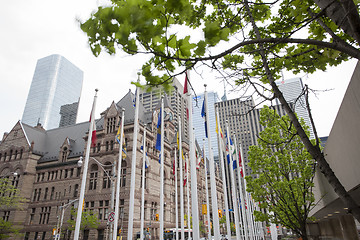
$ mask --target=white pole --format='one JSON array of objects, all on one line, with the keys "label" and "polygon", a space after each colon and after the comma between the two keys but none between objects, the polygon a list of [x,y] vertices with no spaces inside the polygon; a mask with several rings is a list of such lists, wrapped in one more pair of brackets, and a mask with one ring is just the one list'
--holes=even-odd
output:
[{"label": "white pole", "polygon": [[209,161],[210,178],[211,192],[212,210],[213,218],[214,236],[214,240],[220,240],[220,231],[219,224],[218,209],[217,192],[215,178],[215,168],[213,155],[212,151],[211,140],[211,133],[209,125],[209,120],[208,107],[207,98],[206,83],[205,86],[205,101],[206,121],[208,133],[208,137]]},{"label": "white pole", "polygon": [[179,156],[179,160],[180,172],[179,170],[180,176],[180,207],[181,225],[181,240],[185,240],[185,236],[184,231],[185,230],[184,223],[184,199],[183,180],[183,163],[182,144],[182,136],[181,121],[181,117],[179,115]]},{"label": "white pole", "polygon": [[113,232],[112,240],[116,240],[117,236],[117,232],[119,215],[119,204],[120,198],[119,200],[120,192],[120,184],[121,174],[122,154],[122,150],[123,144],[124,138],[123,140],[124,124],[124,116],[125,110],[123,107],[122,112],[121,119],[121,123],[120,142],[119,147],[118,166],[116,182],[116,195],[115,200],[116,198],[115,207],[115,214],[113,226],[114,229]]},{"label": "white pole", "polygon": [[84,170],[83,170],[81,186],[79,200],[79,206],[78,206],[76,222],[74,236],[74,240],[78,240],[79,238],[80,229],[82,213],[82,207],[81,207],[84,201],[86,182],[90,152],[92,137],[93,127],[95,123],[95,111],[97,95],[98,89],[95,89],[95,93],[92,110],[91,115],[91,119],[88,137],[88,139],[85,158],[84,165]]},{"label": "white pole", "polygon": [[145,198],[144,200],[145,190],[145,174],[146,168],[145,170],[146,154],[146,124],[144,124],[143,129],[143,155],[142,174],[142,182],[141,201],[141,218],[140,235],[140,239],[143,240],[144,238],[144,206]]},{"label": "white pole", "polygon": [[59,239],[61,239],[61,232],[63,221],[65,209],[63,205],[62,207],[62,211],[60,224],[59,231]]},{"label": "white pole", "polygon": [[211,222],[210,215],[209,198],[208,188],[207,171],[207,162],[205,154],[205,139],[203,139],[203,148],[204,166],[204,170],[205,182],[206,200],[207,213],[208,227],[208,239],[211,240],[211,225],[210,227]]},{"label": "white pole", "polygon": [[178,197],[177,180],[178,182],[177,175],[177,150],[175,147],[174,158],[174,162],[175,184],[175,212],[176,216],[175,223],[175,228],[176,240],[179,240],[178,229]]},{"label": "white pole", "polygon": [[219,158],[221,170],[222,172],[223,192],[224,196],[225,206],[226,226],[227,230],[227,239],[231,239],[231,235],[230,218],[228,202],[227,188],[224,161],[222,145],[221,143],[222,139],[220,131],[220,124],[219,117],[218,108],[216,105],[216,116],[218,127],[217,125],[218,133],[218,140],[220,151],[219,149],[220,154],[220,158]]},{"label": "white pole", "polygon": [[188,124],[189,122],[189,137],[190,151],[189,155],[190,163],[191,193],[191,201],[193,229],[193,238],[196,239],[200,239],[199,228],[199,217],[198,204],[197,181],[197,170],[196,168],[197,166],[195,148],[195,141],[193,125],[192,106],[192,100],[191,91],[188,91],[187,95],[188,97],[188,103],[189,119]]},{"label": "white pole", "polygon": [[[244,160],[242,150],[241,144],[239,145],[241,157],[241,161],[243,172],[244,177],[243,177],[245,193],[245,199],[248,204],[249,202],[248,193],[246,191],[247,186],[246,181],[246,172]],[[253,220],[252,222],[249,210],[251,209],[246,209],[245,207],[245,210],[247,214],[247,219],[248,225],[250,232],[250,237],[253,238],[254,233],[253,224]]]},{"label": "white pole", "polygon": [[160,224],[160,240],[163,240],[164,234],[164,100],[162,96],[161,101],[161,110],[160,108],[161,114],[161,141],[160,160],[160,212],[159,216]]},{"label": "white pole", "polygon": [[240,240],[240,234],[241,236],[240,229],[239,218],[238,214],[237,205],[237,200],[236,195],[237,195],[234,177],[233,162],[232,154],[230,148],[230,134],[228,125],[228,121],[226,120],[227,139],[229,152],[230,163],[229,170],[231,179],[232,193],[233,210],[234,214],[235,221],[236,235],[236,239],[239,240]]},{"label": "white pole", "polygon": [[237,168],[237,174],[239,182],[239,187],[240,199],[241,211],[243,226],[245,239],[247,239],[249,238],[248,233],[249,227],[249,223],[247,217],[246,209],[245,205],[244,190],[246,194],[246,190],[247,189],[243,189],[242,184],[242,178],[240,168],[242,168],[243,167],[239,165],[240,159],[238,158],[239,154],[238,156],[237,140],[235,134],[234,137],[234,142],[236,154]]},{"label": "white pole", "polygon": [[[114,211],[115,195],[115,181],[116,173],[115,175],[116,169],[116,162],[114,161],[112,165],[112,178],[110,179],[111,181],[111,202],[110,209],[111,207],[111,212]],[[113,230],[113,222],[110,222],[108,226],[109,228],[109,240],[112,240]]]},{"label": "white pole", "polygon": [[185,157],[185,161],[187,162],[186,174],[187,178],[186,186],[187,198],[187,211],[188,233],[188,239],[191,239],[191,235],[190,228],[191,230],[191,225],[190,218],[191,220],[190,208],[190,204],[189,187],[189,180],[190,182],[189,176],[190,178],[189,171],[189,164],[188,157]]},{"label": "white pole", "polygon": [[[138,127],[139,105],[139,90],[137,86],[136,94],[135,99],[136,97],[135,110],[134,122],[133,143],[131,165],[131,174],[130,189],[129,206],[129,210],[128,231],[128,235],[127,239],[131,240],[132,238],[133,240],[133,232],[134,210],[134,205],[135,201],[134,197],[135,193],[136,163],[137,143]],[[139,78],[138,81],[139,83]]]}]

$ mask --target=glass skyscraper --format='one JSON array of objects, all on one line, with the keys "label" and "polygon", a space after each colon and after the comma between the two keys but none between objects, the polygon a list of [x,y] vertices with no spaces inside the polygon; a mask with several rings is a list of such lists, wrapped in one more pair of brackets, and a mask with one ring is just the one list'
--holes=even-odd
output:
[{"label": "glass skyscraper", "polygon": [[[208,140],[205,137],[205,129],[204,120],[201,116],[201,112],[204,99],[204,93],[193,98],[193,126],[195,130],[194,133],[197,141],[202,150],[203,144],[203,139],[205,139],[205,153],[207,158],[209,158]],[[215,130],[216,126],[215,113],[215,103],[218,102],[218,96],[216,92],[208,92],[208,102],[209,110],[208,108],[209,116],[209,127],[208,131],[210,131],[211,139],[211,144],[212,146],[214,159],[217,161],[219,157],[217,135]]]},{"label": "glass skyscraper", "polygon": [[[46,129],[50,129],[59,127],[61,117],[60,112],[62,106],[79,102],[82,87],[83,75],[83,71],[62,56],[55,54],[56,55],[51,55],[38,60],[23,114],[22,122],[34,127],[39,123]],[[72,122],[67,124],[75,124],[76,118]]]}]

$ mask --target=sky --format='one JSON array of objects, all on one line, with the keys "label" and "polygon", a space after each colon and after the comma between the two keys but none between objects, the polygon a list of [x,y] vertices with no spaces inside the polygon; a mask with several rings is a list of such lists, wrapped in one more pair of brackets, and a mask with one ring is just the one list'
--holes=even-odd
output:
[{"label": "sky", "polygon": [[[4,132],[9,132],[22,116],[30,86],[38,59],[54,54],[61,54],[84,72],[84,78],[77,122],[88,121],[95,89],[99,88],[96,110],[96,118],[113,102],[119,100],[131,89],[134,93],[135,87],[130,83],[137,80],[137,73],[146,59],[145,55],[129,56],[119,51],[114,57],[102,52],[99,57],[94,57],[87,43],[87,37],[80,29],[76,19],[86,20],[101,2],[93,0],[13,0],[3,2],[0,11],[0,28],[1,32],[0,45],[0,107],[1,111],[0,124],[0,141]],[[310,99],[312,111],[319,136],[327,136],[330,132],[333,123],[356,64],[354,59],[324,72],[320,71],[310,75],[298,75],[309,87],[318,91],[316,96],[312,95]],[[217,91],[220,97],[223,95],[223,86],[211,72],[203,72],[203,75],[191,74],[191,79],[197,92],[203,92],[203,86],[206,82],[208,91]],[[228,99],[238,97],[239,93],[228,93]],[[296,77],[290,73],[284,72],[284,79]],[[184,76],[180,76],[179,80],[183,83]],[[231,90],[229,85],[226,90]]]}]

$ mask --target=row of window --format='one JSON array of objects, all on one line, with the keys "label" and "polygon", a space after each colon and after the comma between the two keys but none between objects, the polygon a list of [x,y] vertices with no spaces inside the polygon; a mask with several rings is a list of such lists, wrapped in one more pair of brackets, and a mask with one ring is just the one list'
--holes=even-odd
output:
[{"label": "row of window", "polygon": [[[38,201],[55,200],[59,200],[61,197],[62,193],[60,192],[55,192],[55,187],[51,187],[50,193],[48,188],[47,186],[44,190],[43,195],[42,194],[42,188],[38,188],[34,189],[32,200],[33,202]],[[73,187],[69,186],[68,190],[64,188],[63,197],[65,197],[67,192],[71,197],[78,197],[79,185],[77,184],[75,184],[72,192],[72,188]],[[74,193],[72,194],[72,196],[71,195],[71,193]]]},{"label": "row of window", "polygon": [[[76,177],[80,177],[81,169],[80,167],[76,168],[72,168],[68,169],[57,170],[46,172],[37,173],[37,175],[36,182],[40,182],[47,181],[63,179],[71,178]],[[75,172],[76,170],[76,175],[74,174]]]},{"label": "row of window", "polygon": [[11,151],[7,152],[0,153],[0,161],[9,161],[13,160],[22,159],[23,153],[23,149],[17,150],[10,149],[10,150]]}]

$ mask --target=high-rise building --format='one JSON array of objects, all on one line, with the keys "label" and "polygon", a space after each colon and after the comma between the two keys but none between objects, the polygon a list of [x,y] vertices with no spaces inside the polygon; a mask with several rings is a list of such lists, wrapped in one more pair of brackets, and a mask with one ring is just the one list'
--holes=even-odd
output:
[{"label": "high-rise building", "polygon": [[[38,60],[28,96],[22,118],[22,122],[34,127],[39,123],[46,129],[50,129],[59,127],[61,115],[60,114],[61,107],[68,104],[78,103],[80,98],[83,78],[83,72],[64,57],[56,54],[54,54]],[[69,124],[75,124],[76,120],[75,116]],[[77,114],[77,106],[76,108],[76,116]]]},{"label": "high-rise building", "polygon": [[[173,90],[168,98],[170,102],[170,106],[174,114],[173,119],[174,123],[177,128],[178,124],[178,117],[181,116],[182,127],[182,131],[185,135],[186,138],[188,135],[187,112],[187,100],[185,95],[183,94],[184,88],[180,82],[175,77],[173,80]],[[161,96],[164,92],[159,88],[152,91],[148,92],[144,90],[140,90],[139,96],[139,100],[143,105],[146,111],[153,112],[160,101]]]},{"label": "high-rise building", "polygon": [[[204,120],[201,115],[202,108],[204,100],[204,94],[200,94],[193,98],[193,126],[195,130],[194,133],[197,140],[201,148],[203,147],[203,139],[205,139],[205,129]],[[208,92],[208,98],[207,102],[208,102],[209,123],[209,127],[208,131],[210,132],[211,138],[211,143],[213,151],[214,160],[218,161],[219,154],[218,151],[218,143],[217,136],[215,130],[216,126],[215,113],[215,103],[218,102],[218,96],[216,92]],[[208,142],[206,138],[205,145],[205,153],[208,158],[209,154]]]},{"label": "high-rise building", "polygon": [[[305,96],[303,94],[303,83],[301,78],[294,78],[290,79],[277,81],[276,82],[285,99],[294,109],[293,109],[296,113],[298,117],[299,118],[303,118],[307,126],[309,126],[310,136],[310,138],[314,138],[313,128],[312,127],[307,107],[306,106]],[[280,104],[280,103],[277,98],[275,103]]]}]

